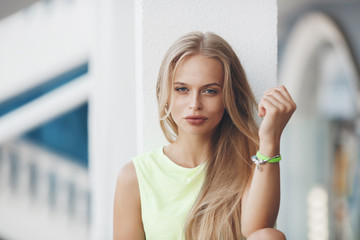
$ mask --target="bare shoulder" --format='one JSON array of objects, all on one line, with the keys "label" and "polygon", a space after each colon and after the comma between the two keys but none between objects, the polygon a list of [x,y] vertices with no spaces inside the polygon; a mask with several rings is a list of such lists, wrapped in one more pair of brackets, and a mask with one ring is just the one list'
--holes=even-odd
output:
[{"label": "bare shoulder", "polygon": [[135,167],[133,162],[129,162],[125,164],[120,171],[117,178],[117,185],[121,186],[124,185],[128,186],[129,187],[137,187],[138,189],[138,185]]},{"label": "bare shoulder", "polygon": [[[139,190],[138,184],[135,167],[133,162],[128,162],[123,166],[118,175],[117,180],[115,194],[115,200],[117,200],[124,203],[124,201],[128,202],[128,204],[140,204],[140,195]],[[115,205],[119,202],[115,201]]]},{"label": "bare shoulder", "polygon": [[136,173],[134,163],[130,162],[125,164],[119,173],[117,179],[114,202],[114,239],[145,239],[141,216],[141,212],[140,195]]}]

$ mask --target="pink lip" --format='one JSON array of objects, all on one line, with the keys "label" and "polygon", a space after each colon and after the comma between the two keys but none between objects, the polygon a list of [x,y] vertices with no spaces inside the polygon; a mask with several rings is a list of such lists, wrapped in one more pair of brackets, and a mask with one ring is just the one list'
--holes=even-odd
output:
[{"label": "pink lip", "polygon": [[199,115],[193,115],[189,116],[186,116],[185,119],[187,122],[193,125],[199,125],[205,122],[207,119],[206,117]]}]

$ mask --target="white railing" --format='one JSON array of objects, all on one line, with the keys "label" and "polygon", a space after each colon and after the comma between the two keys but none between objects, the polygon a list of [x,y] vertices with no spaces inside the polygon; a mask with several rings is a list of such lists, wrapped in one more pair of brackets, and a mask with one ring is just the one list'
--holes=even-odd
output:
[{"label": "white railing", "polygon": [[91,198],[87,170],[83,167],[74,163],[70,159],[51,152],[30,142],[23,140],[17,140],[0,145],[0,233],[5,237],[11,239],[88,239],[90,220],[90,204]]}]

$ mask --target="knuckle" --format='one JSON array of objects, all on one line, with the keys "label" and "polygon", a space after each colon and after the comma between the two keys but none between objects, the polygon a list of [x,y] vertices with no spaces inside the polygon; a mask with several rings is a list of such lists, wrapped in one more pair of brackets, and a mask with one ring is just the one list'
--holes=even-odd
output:
[{"label": "knuckle", "polygon": [[283,113],[281,112],[286,112],[287,111],[287,107],[283,105],[280,105],[278,108],[278,112]]},{"label": "knuckle", "polygon": [[272,113],[275,114],[281,113],[281,110],[280,109],[276,107],[272,107],[271,110]]}]

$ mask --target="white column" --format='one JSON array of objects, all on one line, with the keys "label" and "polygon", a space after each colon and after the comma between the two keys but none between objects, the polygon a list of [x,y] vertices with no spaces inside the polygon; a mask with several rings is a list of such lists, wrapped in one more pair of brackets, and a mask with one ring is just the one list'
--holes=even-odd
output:
[{"label": "white column", "polygon": [[93,78],[92,91],[90,95],[89,106],[89,159],[90,184],[92,191],[92,216],[91,239],[112,239],[113,199],[117,173],[120,169],[130,158],[136,154],[137,146],[137,128],[135,65],[134,11],[134,2],[130,0],[119,1],[115,0],[99,0],[94,2],[93,18],[94,31],[92,49],[90,60],[89,71]]}]

